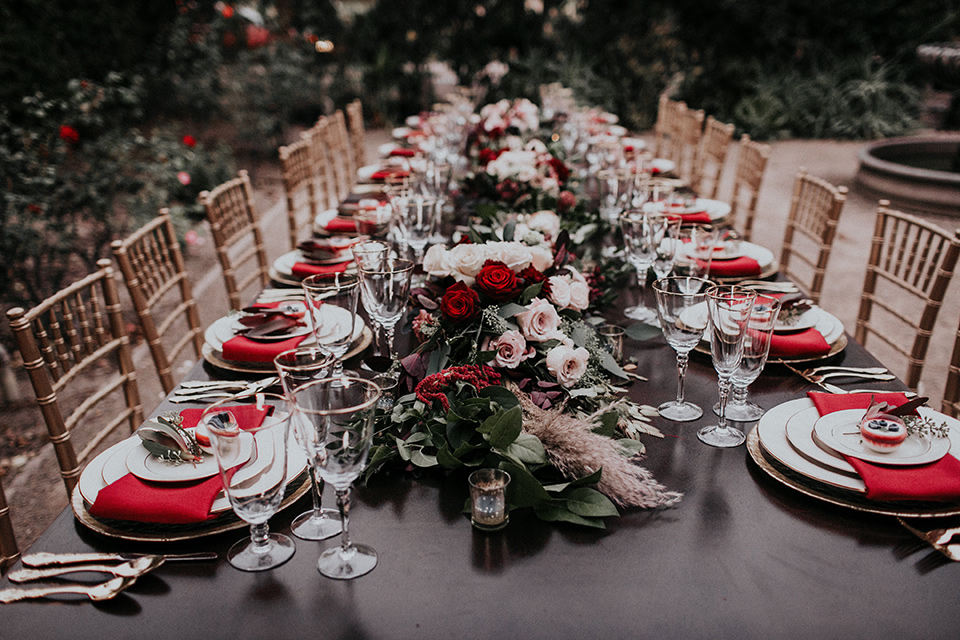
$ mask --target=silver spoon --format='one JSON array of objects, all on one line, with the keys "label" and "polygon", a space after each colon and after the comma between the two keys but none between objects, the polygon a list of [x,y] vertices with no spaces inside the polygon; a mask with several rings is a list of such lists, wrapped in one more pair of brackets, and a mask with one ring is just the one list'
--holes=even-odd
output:
[{"label": "silver spoon", "polygon": [[48,578],[76,572],[96,572],[109,573],[118,577],[136,578],[162,565],[166,560],[160,555],[151,555],[117,565],[99,564],[73,565],[34,569],[20,569],[9,573],[7,577],[12,582],[20,583],[35,580]]},{"label": "silver spoon", "polygon": [[135,582],[137,578],[129,577],[117,577],[113,579],[98,585],[61,585],[28,589],[12,588],[0,590],[0,603],[10,603],[26,599],[47,597],[51,595],[74,594],[83,595],[94,601],[102,601],[111,599]]}]

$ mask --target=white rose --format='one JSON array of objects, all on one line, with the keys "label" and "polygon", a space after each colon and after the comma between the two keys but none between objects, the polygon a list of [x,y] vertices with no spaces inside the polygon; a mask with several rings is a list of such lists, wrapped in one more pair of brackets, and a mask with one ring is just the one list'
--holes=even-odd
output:
[{"label": "white rose", "polygon": [[531,255],[531,264],[540,271],[543,272],[553,266],[553,255],[550,250],[542,246],[528,247]]},{"label": "white rose", "polygon": [[495,250],[498,257],[496,259],[506,264],[515,272],[519,272],[531,264],[532,257],[530,248],[519,242],[515,241],[509,242],[487,243],[496,245]]},{"label": "white rose", "polygon": [[589,353],[586,349],[581,347],[572,348],[564,343],[555,347],[548,352],[546,358],[546,365],[548,370],[557,380],[560,385],[566,388],[574,386],[586,371]]},{"label": "white rose", "polygon": [[448,250],[442,245],[432,245],[425,253],[423,261],[423,269],[430,275],[434,277],[443,277],[451,275],[451,271],[447,261]]},{"label": "white rose", "polygon": [[527,151],[532,151],[539,154],[547,153],[547,148],[545,144],[538,139],[532,139],[525,145],[524,149]]},{"label": "white rose", "polygon": [[482,245],[468,244],[459,244],[447,253],[447,263],[454,278],[471,286],[475,280],[476,275],[482,267],[486,259],[486,253]]},{"label": "white rose", "polygon": [[560,219],[553,211],[547,210],[542,210],[528,216],[526,224],[530,229],[543,232],[546,235],[555,240],[558,236],[560,232]]},{"label": "white rose", "polygon": [[535,351],[533,347],[528,347],[527,343],[522,334],[516,331],[510,330],[503,334],[494,342],[490,342],[490,348],[496,349],[497,353],[495,358],[492,362],[492,366],[514,369],[523,361],[535,355]]},{"label": "white rose", "polygon": [[573,281],[569,287],[569,308],[579,311],[585,311],[589,305],[589,297],[590,291],[589,287],[585,282]]},{"label": "white rose", "polygon": [[565,337],[559,329],[561,321],[556,309],[549,301],[539,298],[534,298],[528,306],[528,311],[519,313],[515,317],[520,326],[522,334],[526,340],[533,342],[542,342],[552,339],[561,339]]},{"label": "white rose", "polygon": [[563,276],[551,276],[547,281],[549,293],[548,297],[551,302],[559,308],[566,308],[570,305],[571,299],[570,282],[569,277]]}]

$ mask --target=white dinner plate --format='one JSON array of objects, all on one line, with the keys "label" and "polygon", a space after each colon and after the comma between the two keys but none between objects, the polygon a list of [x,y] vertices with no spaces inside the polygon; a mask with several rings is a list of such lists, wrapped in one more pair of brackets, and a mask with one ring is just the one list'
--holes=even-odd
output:
[{"label": "white dinner plate", "polygon": [[815,442],[813,438],[813,427],[820,416],[815,406],[811,406],[798,412],[789,418],[786,424],[785,430],[788,441],[801,455],[822,466],[846,474],[856,476],[856,471],[845,459],[833,453],[828,452]]},{"label": "white dinner plate", "polygon": [[797,316],[795,316],[786,321],[779,317],[773,331],[780,332],[789,332],[805,330],[816,326],[820,318],[821,308],[814,306]]},{"label": "white dinner plate", "polygon": [[[951,447],[951,438],[931,438],[914,435],[909,435],[902,445],[889,453],[881,453],[873,451],[862,445],[859,424],[865,413],[866,409],[853,409],[833,412],[818,419],[814,425],[814,437],[822,444],[839,453],[873,463],[894,466],[928,464],[938,460],[948,453]],[[920,413],[926,417],[930,417],[939,422],[947,422],[951,432],[955,429],[955,421],[942,414],[930,410]]]},{"label": "white dinner plate", "polygon": [[[273,264],[273,269],[279,274],[288,278],[293,277],[293,268],[296,263],[301,262],[311,263],[300,250],[294,250],[282,255],[275,260]],[[325,264],[341,264],[345,262],[349,262],[353,260],[352,252],[348,249],[341,252],[341,255],[335,260]],[[347,267],[348,272],[354,267],[351,265]]]},{"label": "white dinner plate", "polygon": [[[236,328],[238,324],[236,313],[220,318],[212,323],[204,333],[205,342],[210,345],[217,354],[222,358],[222,349],[224,342],[236,336]],[[323,323],[321,329],[330,321],[329,329],[326,333],[334,337],[338,334],[340,325],[343,325],[343,319],[349,312],[335,305],[325,303],[322,307],[321,319]],[[361,318],[358,317],[354,327],[353,340],[357,339],[362,333],[365,326]],[[315,343],[315,339],[308,330],[308,337],[302,342],[300,346],[308,346]]]},{"label": "white dinner plate", "polygon": [[[211,477],[218,473],[217,463],[213,455],[205,454],[201,463],[184,463],[177,465],[161,460],[152,454],[141,444],[129,451],[125,461],[126,466],[130,473],[143,480],[154,482],[180,482],[193,481]],[[240,447],[237,457],[237,464],[247,461],[250,457],[253,449],[253,438],[249,433],[241,432],[239,438]]]},{"label": "white dinner plate", "polygon": [[671,160],[663,158],[654,158],[649,163],[651,168],[655,169],[661,173],[669,173],[674,171],[676,167],[676,163]]},{"label": "white dinner plate", "polygon": [[[250,339],[260,342],[282,341],[295,337],[309,334],[311,331],[309,324],[309,318],[304,315],[302,319],[303,326],[295,326],[283,334],[277,335],[256,337]],[[240,332],[248,327],[242,323],[241,319],[248,314],[242,312],[228,317],[234,320],[230,328],[232,335],[240,335]],[[304,302],[298,300],[294,301],[285,301],[279,306],[284,307],[293,307],[298,308],[301,312],[306,313],[306,306]],[[266,309],[261,313],[270,313],[271,310]]]},{"label": "white dinner plate", "polygon": [[[684,208],[672,208],[665,212],[669,215],[685,215],[693,213],[706,212],[712,222],[718,222],[723,220],[731,213],[731,206],[727,203],[718,200],[703,198],[697,198],[693,204]],[[665,207],[660,203],[654,208],[659,211],[665,211]]]}]

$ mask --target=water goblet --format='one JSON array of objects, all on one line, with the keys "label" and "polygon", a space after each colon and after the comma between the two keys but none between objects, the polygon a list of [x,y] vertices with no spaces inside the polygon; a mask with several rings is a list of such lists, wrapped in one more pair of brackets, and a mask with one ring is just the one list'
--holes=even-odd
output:
[{"label": "water goblet", "polygon": [[632,195],[633,175],[626,169],[616,170],[611,169],[601,171],[597,173],[599,204],[599,210],[603,218],[610,224],[614,224],[618,218],[629,206]]},{"label": "water goblet", "polygon": [[[250,538],[233,544],[226,555],[231,565],[243,571],[262,571],[280,566],[292,557],[295,551],[294,542],[287,536],[269,532],[268,521],[278,510],[283,499],[287,481],[288,434],[294,406],[283,396],[262,393],[233,396],[214,403],[203,412],[201,420],[209,435],[225,493],[235,514],[250,525]],[[228,406],[256,396],[258,404],[271,404],[275,409],[257,428],[241,429]],[[256,455],[250,455],[251,448],[255,447]]]},{"label": "water goblet", "polygon": [[334,378],[343,378],[352,374],[343,369],[342,358],[349,350],[350,346],[362,327],[362,322],[356,315],[361,280],[357,274],[341,273],[314,275],[304,279],[302,283],[310,322],[318,347],[321,351],[335,357],[336,362],[330,376]]},{"label": "water goblet", "polygon": [[[335,358],[316,347],[302,347],[282,352],[275,357],[274,361],[284,392],[290,401],[293,402],[293,391],[306,383],[328,377],[335,362]],[[339,534],[342,528],[338,510],[322,508],[323,480],[316,474],[316,466],[312,456],[307,456],[311,483],[312,509],[294,518],[291,524],[291,532],[297,537],[307,540],[324,540]],[[294,429],[294,435],[301,440],[299,432]]]},{"label": "water goblet", "polygon": [[666,222],[666,229],[662,239],[656,246],[652,268],[657,279],[665,278],[671,274],[677,261],[680,243],[681,218],[674,216],[669,216]]},{"label": "water goblet", "polygon": [[707,291],[714,284],[706,279],[683,276],[674,276],[658,280],[653,285],[657,301],[657,311],[664,336],[669,345],[676,351],[678,376],[677,394],[675,400],[661,404],[658,408],[661,417],[675,421],[682,422],[695,420],[703,415],[701,407],[684,400],[684,380],[688,362],[689,352],[695,348],[702,338],[708,324]]},{"label": "water goblet", "polygon": [[416,195],[401,197],[392,200],[397,216],[397,220],[401,234],[408,246],[413,249],[416,262],[421,263],[425,248],[436,227],[436,217],[437,199]]},{"label": "water goblet", "polygon": [[[739,366],[732,376],[732,390],[731,399],[725,410],[726,419],[742,422],[758,421],[766,411],[755,403],[747,402],[748,386],[758,378],[764,367],[769,353],[772,335],[778,320],[781,304],[779,299],[769,296],[758,294],[752,308],[748,322],[748,326],[743,348],[743,355]],[[719,403],[714,406],[714,411],[719,413]]]},{"label": "water goblet", "polygon": [[679,234],[680,241],[675,266],[675,274],[697,278],[708,278],[714,254],[719,238],[719,229],[711,225],[689,225],[680,227]]},{"label": "water goblet", "polygon": [[444,234],[442,226],[442,217],[448,203],[448,196],[453,170],[451,163],[430,161],[427,165],[421,184],[421,189],[425,196],[436,199],[437,203],[435,209],[435,230],[429,241],[435,243],[445,243],[449,238]]},{"label": "water goblet", "polygon": [[739,366],[743,356],[743,348],[751,310],[757,293],[748,289],[732,285],[712,286],[708,291],[707,299],[711,353],[714,368],[718,375],[719,401],[718,424],[705,427],[698,432],[698,438],[707,445],[718,447],[733,447],[743,443],[746,437],[741,431],[727,425],[725,412],[732,376]]},{"label": "water goblet", "polygon": [[392,208],[388,205],[379,205],[375,207],[360,209],[354,213],[354,219],[356,223],[359,234],[365,236],[378,240],[382,240],[387,236],[393,216]]},{"label": "water goblet", "polygon": [[[378,268],[382,263],[392,252],[391,245],[382,241],[372,240],[356,243],[352,248],[353,257],[362,281],[362,273],[358,270],[364,266],[371,268]],[[372,357],[364,362],[361,366],[366,369],[377,370],[377,366],[382,358],[381,344],[383,331],[379,323],[373,322],[374,338],[374,353]],[[360,290],[360,301],[369,318],[373,319],[373,313],[374,305],[365,289],[361,285]]]},{"label": "water goblet", "polygon": [[387,258],[379,266],[371,268],[360,266],[361,284],[365,299],[369,299],[372,307],[367,309],[372,319],[386,331],[386,349],[392,358],[395,328],[406,308],[410,290],[414,264],[411,260]]},{"label": "water goblet", "polygon": [[350,489],[365,467],[371,445],[376,408],[380,393],[379,387],[373,382],[356,378],[342,379],[327,379],[311,382],[293,391],[297,409],[295,422],[307,447],[310,456],[314,458],[319,475],[335,488],[342,523],[341,546],[324,550],[317,563],[321,574],[334,579],[352,579],[366,574],[376,566],[378,559],[376,551],[371,546],[353,543],[350,538],[348,517],[350,505]]},{"label": "water goblet", "polygon": [[644,296],[648,269],[654,264],[657,249],[665,237],[668,226],[668,219],[664,216],[639,210],[629,210],[620,216],[621,229],[623,233],[626,257],[632,266],[636,269],[640,291],[637,305],[624,310],[624,315],[629,318],[650,324],[656,324],[656,312],[645,305]]}]

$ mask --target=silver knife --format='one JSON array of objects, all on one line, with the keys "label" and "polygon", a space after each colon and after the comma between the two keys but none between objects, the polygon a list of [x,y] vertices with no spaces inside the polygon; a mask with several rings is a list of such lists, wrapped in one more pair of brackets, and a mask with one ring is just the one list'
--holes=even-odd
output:
[{"label": "silver knife", "polygon": [[128,561],[151,555],[160,555],[167,561],[212,561],[218,559],[218,554],[214,552],[202,552],[183,554],[156,554],[88,552],[78,553],[56,553],[40,552],[24,555],[21,559],[22,564],[27,567],[40,567],[95,562],[117,562]]}]

